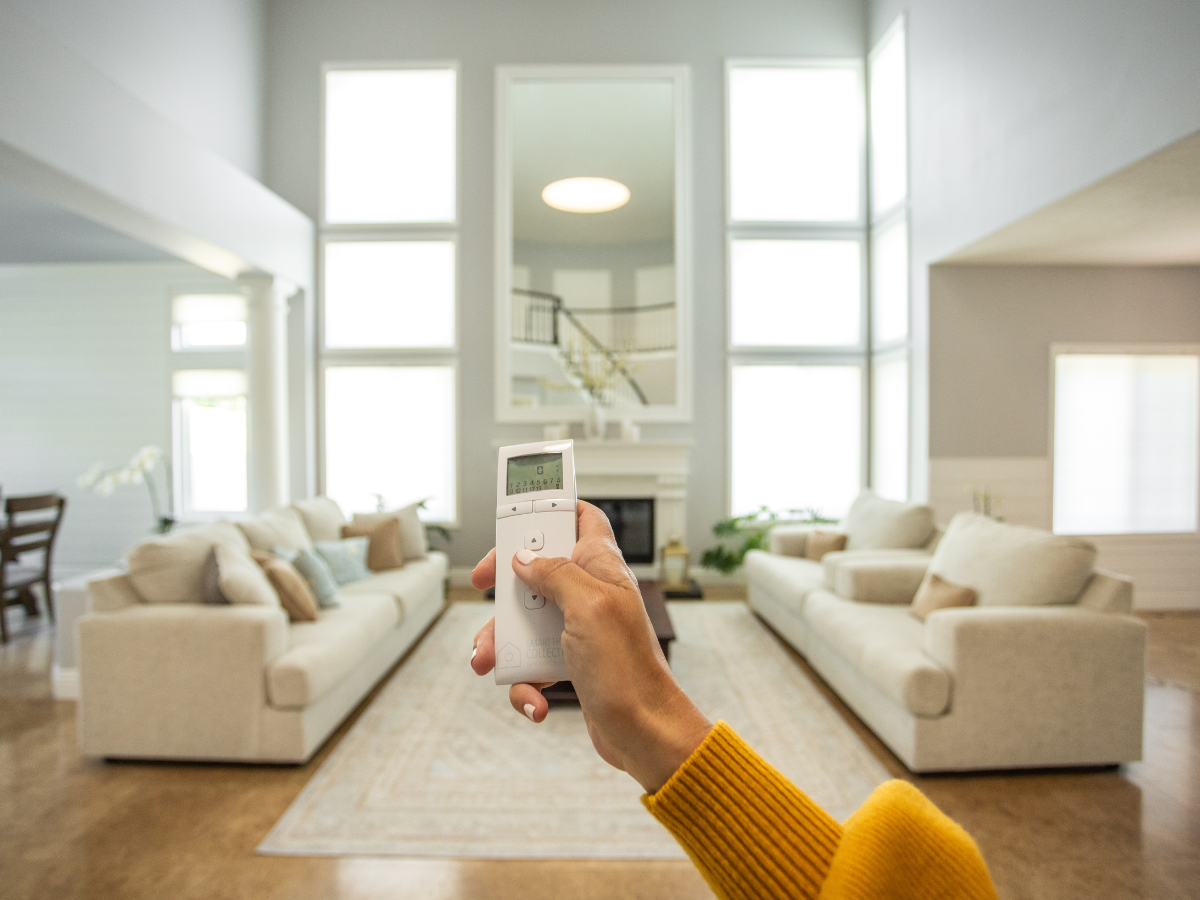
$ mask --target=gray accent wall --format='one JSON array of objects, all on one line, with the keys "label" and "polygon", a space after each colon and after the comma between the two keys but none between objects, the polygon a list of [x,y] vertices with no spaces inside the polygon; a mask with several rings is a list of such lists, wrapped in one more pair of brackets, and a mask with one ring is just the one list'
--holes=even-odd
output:
[{"label": "gray accent wall", "polygon": [[[327,61],[458,60],[460,64],[459,473],[461,526],[450,549],[454,566],[472,566],[494,543],[495,444],[541,439],[540,425],[496,425],[493,401],[493,220],[494,74],[497,64],[672,63],[691,67],[694,324],[693,333],[695,413],[691,424],[643,426],[642,438],[693,440],[687,542],[695,554],[712,543],[710,525],[726,515],[726,454],[727,436],[724,238],[724,60],[728,57],[862,56],[865,6],[842,0],[750,0],[740,3],[652,0],[586,4],[528,0],[492,4],[463,0],[400,4],[378,0],[344,3],[327,0],[279,0],[267,4],[265,177],[268,186],[309,215],[317,217],[320,64]],[[403,415],[403,398],[396,398],[386,414]]]}]

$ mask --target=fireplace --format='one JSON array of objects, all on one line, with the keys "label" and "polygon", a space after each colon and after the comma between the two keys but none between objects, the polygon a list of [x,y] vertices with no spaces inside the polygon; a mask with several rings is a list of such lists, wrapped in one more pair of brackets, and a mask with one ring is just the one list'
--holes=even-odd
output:
[{"label": "fireplace", "polygon": [[616,541],[627,563],[632,564],[652,564],[655,560],[655,497],[633,498],[610,498],[582,497],[588,502],[600,508],[608,518],[613,530]]}]

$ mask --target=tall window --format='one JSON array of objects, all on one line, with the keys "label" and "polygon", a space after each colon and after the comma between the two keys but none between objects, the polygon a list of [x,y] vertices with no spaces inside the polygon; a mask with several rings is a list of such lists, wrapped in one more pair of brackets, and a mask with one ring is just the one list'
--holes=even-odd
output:
[{"label": "tall window", "polygon": [[175,510],[184,519],[203,519],[247,510],[247,412],[245,362],[247,303],[243,293],[196,293],[176,294],[171,301],[173,365],[172,381],[173,465]]},{"label": "tall window", "polygon": [[1056,532],[1071,534],[1114,534],[1196,532],[1198,523],[1200,451],[1200,348],[1167,346],[1128,352],[1054,347],[1053,527]]},{"label": "tall window", "polygon": [[868,58],[871,240],[871,385],[870,484],[878,494],[893,499],[907,500],[909,494],[910,300],[907,94],[905,21],[901,16],[878,43]]},{"label": "tall window", "polygon": [[325,72],[321,275],[322,478],[325,492],[349,511],[370,510],[380,501],[391,507],[425,499],[424,517],[449,523],[457,519],[457,389],[456,384],[457,248],[457,66],[439,66],[327,67]]},{"label": "tall window", "polygon": [[749,513],[764,505],[776,510],[812,508],[831,516],[842,516],[863,484],[867,339],[863,72],[859,61],[772,63],[733,60],[727,65],[729,328],[731,427],[731,503],[734,513]]}]

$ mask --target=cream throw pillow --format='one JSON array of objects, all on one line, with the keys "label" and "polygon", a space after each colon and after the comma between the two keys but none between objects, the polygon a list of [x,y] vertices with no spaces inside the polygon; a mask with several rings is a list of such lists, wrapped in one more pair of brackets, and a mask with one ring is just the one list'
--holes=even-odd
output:
[{"label": "cream throw pillow", "polygon": [[352,520],[354,525],[373,525],[387,518],[395,518],[399,520],[403,556],[405,560],[422,559],[428,555],[428,542],[424,526],[418,515],[418,504],[414,503],[404,508],[388,512],[376,513],[355,513]]},{"label": "cream throw pillow", "polygon": [[249,547],[243,534],[231,523],[220,522],[202,527],[144,541],[131,549],[126,558],[130,582],[145,603],[205,603],[205,570],[214,546],[224,546],[243,553],[248,552]]},{"label": "cream throw pillow", "polygon": [[300,514],[296,509],[281,507],[264,513],[256,517],[238,523],[238,527],[245,536],[251,548],[258,551],[271,552],[274,547],[279,546],[294,550],[311,550],[313,545]]},{"label": "cream throw pillow", "polygon": [[1033,606],[1069,604],[1077,599],[1092,576],[1097,552],[1094,545],[1077,537],[1057,535],[1038,529],[998,522],[988,517],[971,513],[960,513],[953,518],[930,563],[930,570],[949,582],[970,587],[976,591],[978,606]]},{"label": "cream throw pillow", "polygon": [[913,549],[924,547],[934,535],[936,527],[933,510],[930,506],[910,504],[884,499],[869,491],[864,491],[855,500],[840,525],[840,530],[848,535],[846,550]]},{"label": "cream throw pillow", "polygon": [[309,537],[312,541],[323,540],[339,540],[341,527],[347,521],[336,501],[324,496],[294,502],[292,506],[300,515]]},{"label": "cream throw pillow", "polygon": [[219,585],[221,593],[233,604],[280,606],[279,598],[263,570],[248,553],[237,550],[218,544],[215,549],[219,576]]},{"label": "cream throw pillow", "polygon": [[923,622],[931,612],[942,609],[971,606],[975,603],[976,593],[971,587],[952,584],[946,581],[936,574],[931,572],[926,575],[919,588],[909,611],[912,617]]}]

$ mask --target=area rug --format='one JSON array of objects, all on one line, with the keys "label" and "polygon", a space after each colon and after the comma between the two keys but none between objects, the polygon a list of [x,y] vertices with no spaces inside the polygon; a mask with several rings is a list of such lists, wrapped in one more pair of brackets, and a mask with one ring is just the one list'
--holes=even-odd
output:
[{"label": "area rug", "polygon": [[[679,846],[639,803],[641,789],[631,777],[608,766],[593,752],[579,708],[555,706],[543,724],[535,725],[511,710],[505,689],[473,674],[467,664],[474,634],[492,614],[493,604],[462,603],[452,606],[351,729],[260,846],[258,852],[274,854],[440,856],[491,858],[684,858]],[[744,603],[668,603],[677,638],[671,647],[671,667],[684,688],[709,718],[726,720],[767,759],[840,820],[850,815],[888,775]]]}]

